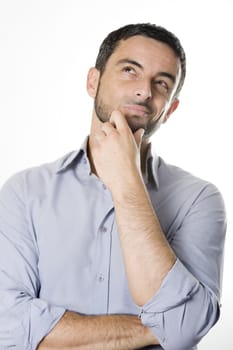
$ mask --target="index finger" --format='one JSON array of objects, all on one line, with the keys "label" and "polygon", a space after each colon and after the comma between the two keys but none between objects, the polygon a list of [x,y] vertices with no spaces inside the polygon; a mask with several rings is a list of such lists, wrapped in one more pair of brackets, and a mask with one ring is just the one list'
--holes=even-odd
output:
[{"label": "index finger", "polygon": [[130,129],[128,125],[127,121],[124,115],[118,110],[114,110],[111,115],[109,122],[115,126],[117,130],[123,130]]}]

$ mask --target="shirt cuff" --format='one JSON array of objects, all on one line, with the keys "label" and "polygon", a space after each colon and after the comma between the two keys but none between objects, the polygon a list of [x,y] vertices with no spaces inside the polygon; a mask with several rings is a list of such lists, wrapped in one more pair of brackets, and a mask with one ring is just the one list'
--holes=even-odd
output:
[{"label": "shirt cuff", "polygon": [[165,340],[163,320],[163,314],[167,311],[175,308],[181,305],[186,303],[198,290],[199,286],[199,282],[184,266],[178,258],[175,263],[164,279],[162,283],[160,288],[154,296],[141,308],[139,316],[143,325],[151,328],[154,333],[157,337],[162,344]]},{"label": "shirt cuff", "polygon": [[[38,345],[43,338],[48,335],[62,317],[65,312],[65,308],[53,305],[48,304],[47,302],[40,299],[34,299],[31,305],[31,324],[30,322],[31,332],[31,345],[30,349],[36,349]],[[29,329],[27,334],[30,334]]]}]

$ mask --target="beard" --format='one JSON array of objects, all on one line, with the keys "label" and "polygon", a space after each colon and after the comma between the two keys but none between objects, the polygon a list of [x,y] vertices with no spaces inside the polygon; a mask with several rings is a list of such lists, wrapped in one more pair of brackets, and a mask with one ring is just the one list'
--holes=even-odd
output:
[{"label": "beard", "polygon": [[[128,115],[123,113],[130,129],[134,133],[140,128],[144,129],[144,133],[143,137],[148,138],[160,127],[163,122],[166,113],[163,109],[160,114],[155,118],[153,111],[151,107],[148,103],[144,102],[139,103],[131,100],[129,104],[143,106],[148,110],[148,117],[143,117],[136,114],[132,114]],[[99,84],[94,102],[94,107],[96,115],[102,123],[109,121],[111,114],[114,109],[109,105],[104,102],[100,95],[100,82]],[[121,111],[120,106],[117,110]]]}]

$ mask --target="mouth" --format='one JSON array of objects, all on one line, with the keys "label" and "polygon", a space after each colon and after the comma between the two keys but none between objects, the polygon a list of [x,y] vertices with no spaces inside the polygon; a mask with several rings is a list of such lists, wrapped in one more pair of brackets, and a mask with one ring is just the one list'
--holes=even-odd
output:
[{"label": "mouth", "polygon": [[146,107],[142,105],[134,104],[127,104],[129,105],[124,105],[122,108],[123,112],[128,115],[136,115],[142,117],[148,116],[150,113],[149,109]]}]

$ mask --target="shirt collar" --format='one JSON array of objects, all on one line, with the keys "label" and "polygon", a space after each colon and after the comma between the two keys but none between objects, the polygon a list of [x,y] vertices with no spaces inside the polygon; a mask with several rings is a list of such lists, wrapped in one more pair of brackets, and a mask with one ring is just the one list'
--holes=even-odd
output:
[{"label": "shirt collar", "polygon": [[[158,173],[159,163],[159,158],[154,151],[151,143],[150,142],[146,156],[146,168],[144,176],[144,180],[146,184],[153,183],[158,189],[159,185]],[[86,162],[88,162],[87,152],[88,136],[87,136],[81,146],[79,150],[73,151],[69,153],[61,159],[59,159],[56,163],[56,173],[59,173],[64,171],[71,166],[75,162],[79,162],[84,157],[86,158]]]},{"label": "shirt collar", "polygon": [[79,150],[73,151],[69,153],[62,158],[57,161],[56,163],[56,167],[55,169],[56,173],[59,173],[64,171],[68,168],[76,161],[77,163],[82,159],[84,154],[86,155],[86,160],[87,158],[87,149],[88,137],[86,137],[84,141]]}]

